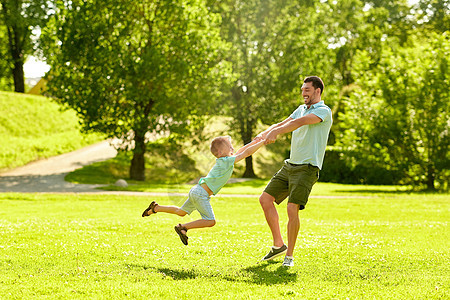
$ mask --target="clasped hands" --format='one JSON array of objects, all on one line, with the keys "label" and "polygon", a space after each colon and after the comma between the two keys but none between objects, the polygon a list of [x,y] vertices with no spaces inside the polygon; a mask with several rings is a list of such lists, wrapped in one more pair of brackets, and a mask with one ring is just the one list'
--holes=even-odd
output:
[{"label": "clasped hands", "polygon": [[274,143],[276,141],[278,134],[275,133],[274,130],[272,130],[266,133],[264,133],[264,132],[257,135],[254,139],[255,140],[259,142],[260,141],[264,140],[264,143],[265,145]]}]

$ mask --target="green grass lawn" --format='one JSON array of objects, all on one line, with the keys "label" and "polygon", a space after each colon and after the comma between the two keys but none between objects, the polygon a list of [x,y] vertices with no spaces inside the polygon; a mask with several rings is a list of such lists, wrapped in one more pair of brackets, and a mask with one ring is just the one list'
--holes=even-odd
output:
[{"label": "green grass lawn", "polygon": [[50,99],[45,97],[9,92],[0,92],[0,170],[5,170],[24,165],[29,162],[39,159],[46,158],[75,150],[96,142],[103,139],[98,135],[87,135],[80,133],[80,127],[78,118],[73,110],[61,111],[61,106],[57,104]]},{"label": "green grass lawn", "polygon": [[[314,186],[311,192],[311,196],[326,196],[343,197],[347,195],[360,196],[374,196],[376,197],[391,194],[410,194],[410,187],[400,186],[386,186],[364,185],[358,185],[342,184],[318,182]],[[130,185],[124,188],[113,185],[109,185],[99,188],[103,190],[122,191],[154,192],[157,193],[188,193],[190,189],[194,184],[178,183],[157,183],[130,181]],[[251,180],[240,182],[228,183],[221,189],[219,194],[232,194],[255,195],[260,194],[271,179],[251,179]]]},{"label": "green grass lawn", "polygon": [[[258,262],[271,245],[271,237],[257,198],[217,197],[212,200],[218,223],[212,228],[189,231],[189,246],[183,246],[173,229],[174,224],[199,218],[198,212],[184,218],[160,213],[143,219],[140,215],[152,198],[163,204],[182,205],[183,198],[170,196],[155,198],[123,196],[52,194],[0,194],[0,299],[245,299],[449,299],[450,251],[448,223],[450,216],[450,206],[447,195],[378,193],[372,191],[369,198],[311,198],[306,210],[300,213],[302,225],[295,254],[295,266],[289,270],[281,267],[281,258],[269,263]],[[285,211],[286,204],[280,204],[279,209],[282,229],[284,237],[287,219]],[[334,193],[340,196],[350,195],[348,191]]]}]

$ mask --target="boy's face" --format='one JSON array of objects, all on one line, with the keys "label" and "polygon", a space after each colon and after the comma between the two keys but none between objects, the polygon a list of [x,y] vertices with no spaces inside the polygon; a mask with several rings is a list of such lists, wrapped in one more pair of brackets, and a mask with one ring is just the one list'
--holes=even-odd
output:
[{"label": "boy's face", "polygon": [[232,145],[230,140],[226,140],[226,143],[224,143],[221,150],[221,154],[224,156],[232,156],[234,153],[234,149]]}]

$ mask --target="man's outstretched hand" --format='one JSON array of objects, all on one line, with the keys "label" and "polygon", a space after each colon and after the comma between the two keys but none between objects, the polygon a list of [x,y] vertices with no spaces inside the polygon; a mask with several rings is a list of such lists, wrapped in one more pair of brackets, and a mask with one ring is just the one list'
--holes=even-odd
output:
[{"label": "man's outstretched hand", "polygon": [[257,135],[253,140],[257,142],[262,141],[266,138],[265,137],[263,133],[261,133]]},{"label": "man's outstretched hand", "polygon": [[264,143],[265,145],[274,143],[276,141],[278,134],[276,134],[273,130],[269,132],[266,136]]}]

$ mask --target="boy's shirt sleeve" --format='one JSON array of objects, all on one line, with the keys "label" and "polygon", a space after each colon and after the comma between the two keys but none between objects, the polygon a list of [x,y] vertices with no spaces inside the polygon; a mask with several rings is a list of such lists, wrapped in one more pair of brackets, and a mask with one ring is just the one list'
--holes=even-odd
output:
[{"label": "boy's shirt sleeve", "polygon": [[224,168],[227,169],[234,166],[235,161],[236,157],[237,156],[227,156],[229,157],[224,157],[220,159],[222,161],[223,165]]}]

